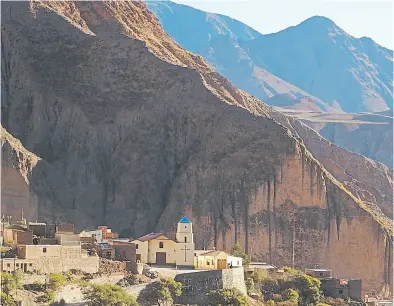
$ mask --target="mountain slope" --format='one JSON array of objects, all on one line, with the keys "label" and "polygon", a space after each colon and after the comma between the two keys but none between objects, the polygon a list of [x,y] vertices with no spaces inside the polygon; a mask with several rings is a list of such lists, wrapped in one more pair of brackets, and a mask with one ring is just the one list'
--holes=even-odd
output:
[{"label": "mountain slope", "polygon": [[255,257],[280,265],[290,263],[294,226],[297,249],[295,263],[301,268],[317,263],[335,268],[344,277],[362,277],[366,289],[382,289],[391,283],[392,230],[390,220],[376,208],[360,200],[326,170],[311,154],[298,136],[272,118],[273,112],[269,107],[237,88],[210,68],[201,58],[186,52],[165,34],[158,21],[141,2],[31,2],[2,2],[2,125],[28,150],[41,158],[46,165],[39,173],[35,166],[29,178],[30,192],[38,197],[39,218],[49,221],[64,220],[76,223],[77,228],[107,224],[124,235],[137,236],[155,230],[174,231],[174,223],[186,208],[190,209],[195,228],[197,247],[214,246],[228,250],[237,241]]},{"label": "mountain slope", "polygon": [[[288,82],[302,92],[296,97],[311,95],[324,102],[325,106],[319,109],[325,111],[342,110],[346,112],[355,112],[368,111],[373,112],[382,111],[392,108],[393,92],[393,56],[392,51],[378,45],[368,38],[356,39],[345,32],[328,19],[323,17],[313,17],[294,27],[289,28],[274,34],[264,35],[254,32],[252,36],[247,34],[253,29],[237,26],[237,32],[230,27],[237,22],[224,16],[202,12],[196,9],[166,1],[147,2],[150,9],[157,15],[166,31],[179,43],[187,49],[201,55],[221,73],[235,83],[234,84],[263,100],[278,94],[288,93],[274,90],[267,91],[265,82],[254,71],[261,70],[271,74],[283,82]],[[214,29],[206,30],[210,15],[224,23],[228,31],[216,31],[213,36]],[[189,20],[188,24],[193,24],[193,29],[183,24],[185,14]],[[245,30],[240,33],[240,28]]]},{"label": "mountain slope", "polygon": [[[238,87],[263,100],[279,95],[286,94],[293,100],[306,97],[318,101],[313,108],[324,111],[333,112],[340,111],[340,107],[334,108],[293,85],[279,78],[268,71],[255,64],[241,44],[242,41],[249,41],[257,38],[262,35],[244,24],[228,17],[222,15],[207,13],[193,8],[168,1],[148,1],[147,4],[160,20],[166,31],[179,43],[186,49],[203,56],[216,70],[229,79]],[[293,102],[286,104],[290,108],[298,108],[298,103]],[[194,22],[185,22],[192,19]]]}]

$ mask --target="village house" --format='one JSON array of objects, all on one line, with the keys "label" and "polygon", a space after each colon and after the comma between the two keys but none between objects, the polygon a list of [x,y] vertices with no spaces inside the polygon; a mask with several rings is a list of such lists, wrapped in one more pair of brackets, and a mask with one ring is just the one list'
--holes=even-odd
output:
[{"label": "village house", "polygon": [[74,226],[57,226],[58,231],[55,234],[55,238],[33,237],[33,231],[24,231],[17,229],[11,229],[15,235],[20,236],[15,238],[18,242],[16,246],[16,258],[3,258],[0,265],[1,271],[10,272],[17,270],[28,272],[34,271],[42,273],[63,272],[72,269],[79,269],[88,273],[97,273],[99,265],[99,258],[96,256],[89,256],[88,252],[81,249],[81,244],[79,235],[72,232]]},{"label": "village house", "polygon": [[173,265],[194,268],[194,243],[193,238],[192,223],[187,217],[183,217],[178,223],[176,235],[176,241],[168,238],[162,233],[151,233],[141,237],[131,242],[135,244],[136,252],[136,258],[137,262],[160,265]]},{"label": "village house", "polygon": [[242,258],[233,256],[226,253],[222,251],[218,251],[214,250],[204,251],[199,250],[195,252],[195,256],[194,265],[196,269],[212,270],[217,269],[225,269],[234,267],[242,267]]},{"label": "village house", "polygon": [[353,300],[360,301],[362,300],[362,279],[341,279],[332,277],[332,270],[328,269],[315,268],[313,269],[305,269],[305,273],[316,278],[320,280],[322,292],[326,296],[337,298],[347,299],[349,298]]},{"label": "village house", "polygon": [[115,260],[136,262],[136,245],[127,239],[114,239],[112,242],[112,246],[115,251]]}]

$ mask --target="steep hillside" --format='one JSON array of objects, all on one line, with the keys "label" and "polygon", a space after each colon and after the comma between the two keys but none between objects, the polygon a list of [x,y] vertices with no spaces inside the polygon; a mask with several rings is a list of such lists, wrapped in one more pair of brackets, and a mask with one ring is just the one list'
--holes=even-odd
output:
[{"label": "steep hillside", "polygon": [[[160,20],[165,30],[179,43],[187,49],[201,55],[221,73],[232,81],[237,86],[262,100],[266,100],[278,94],[291,94],[297,98],[309,96],[320,101],[314,108],[330,112],[334,111],[357,112],[366,111],[373,112],[382,111],[392,108],[393,95],[392,86],[393,56],[392,51],[378,45],[369,38],[356,39],[345,32],[327,18],[315,16],[298,25],[270,35],[263,35],[255,32],[251,28],[225,16],[203,12],[193,8],[168,1],[151,1],[147,4]],[[209,22],[212,18],[219,20],[222,27],[218,27]],[[295,102],[287,105],[292,108],[299,108],[303,106]],[[185,15],[189,24],[194,26],[184,26]],[[291,88],[286,84],[291,84]]]},{"label": "steep hillside", "polygon": [[350,151],[360,154],[383,163],[390,168],[393,169],[393,114],[391,110],[383,113],[365,114],[326,114],[318,112],[301,112],[280,108],[279,110],[284,113],[300,120],[320,133],[320,134],[331,142]]},{"label": "steep hillside", "polygon": [[76,223],[77,228],[107,224],[124,235],[137,236],[153,230],[173,231],[175,222],[187,207],[194,221],[197,247],[208,245],[228,249],[237,241],[254,256],[281,265],[290,263],[294,229],[297,248],[295,258],[297,267],[305,267],[317,263],[332,267],[344,277],[363,277],[365,289],[381,289],[390,284],[392,273],[392,232],[390,220],[378,209],[358,199],[317,161],[294,133],[271,118],[272,111],[261,102],[234,87],[230,82],[214,72],[201,58],[186,52],[165,34],[158,21],[141,2],[31,2],[2,2],[2,125],[28,150],[41,158],[42,168],[33,167],[28,177],[30,193],[37,195],[39,218],[49,221],[64,220]]}]

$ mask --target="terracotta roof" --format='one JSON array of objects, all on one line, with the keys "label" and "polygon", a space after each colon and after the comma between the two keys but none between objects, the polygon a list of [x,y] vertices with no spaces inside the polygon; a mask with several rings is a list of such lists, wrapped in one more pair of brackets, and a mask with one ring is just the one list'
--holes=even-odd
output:
[{"label": "terracotta roof", "polygon": [[[163,233],[150,233],[148,234],[143,236],[135,240],[137,240],[143,242],[152,240],[158,238],[158,237],[163,235]],[[166,239],[168,239],[167,236]]]}]

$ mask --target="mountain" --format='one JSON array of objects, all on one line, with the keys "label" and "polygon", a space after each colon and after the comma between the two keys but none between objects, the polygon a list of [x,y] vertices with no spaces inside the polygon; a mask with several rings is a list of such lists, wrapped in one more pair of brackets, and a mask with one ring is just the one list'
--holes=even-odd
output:
[{"label": "mountain", "polygon": [[[225,16],[203,12],[193,8],[168,1],[146,2],[150,9],[156,14],[166,31],[183,47],[202,56],[219,72],[230,79],[237,86],[264,101],[278,101],[279,97],[273,100],[268,99],[280,94],[287,94],[296,99],[307,96],[320,101],[313,107],[322,111],[369,112],[384,111],[393,107],[393,52],[364,37],[359,39],[352,37],[327,18],[318,16],[313,17],[296,26],[288,28],[275,34],[263,35],[243,24]],[[298,101],[285,106],[292,108],[300,107]],[[287,98],[279,104],[286,103]],[[184,22],[186,17],[189,22]]]},{"label": "mountain", "polygon": [[298,119],[305,123],[331,142],[341,147],[351,151],[368,157],[372,159],[383,163],[393,170],[393,116],[392,111],[388,111],[379,113],[349,114],[344,113],[340,114],[330,114],[311,111],[307,112],[278,108],[281,112]]},{"label": "mountain", "polygon": [[[314,101],[313,109],[331,112],[341,111],[338,106],[332,107],[326,103],[278,77],[265,69],[255,64],[249,53],[242,47],[241,42],[254,40],[262,36],[260,33],[240,22],[223,15],[207,13],[193,8],[168,1],[147,1],[147,6],[156,14],[166,31],[180,44],[186,49],[202,56],[220,73],[231,80],[236,86],[263,100],[275,97],[271,105],[285,105],[289,108],[299,109],[300,105],[292,100],[307,98]],[[284,95],[291,99],[279,99]]]},{"label": "mountain", "polygon": [[[386,166],[342,149],[332,147],[322,162],[317,159],[318,149],[331,144],[297,120],[275,111],[247,93],[238,89],[211,68],[203,59],[184,50],[164,32],[158,20],[143,3],[135,1],[17,2],[2,2],[2,141],[2,162],[12,172],[2,190],[13,190],[17,193],[1,198],[4,215],[18,203],[38,212],[38,219],[50,222],[72,222],[79,229],[106,224],[123,235],[135,237],[151,231],[174,232],[176,219],[186,210],[195,227],[197,248],[214,247],[229,250],[236,241],[256,259],[269,261],[277,265],[288,265],[292,260],[292,244],[296,245],[295,263],[300,269],[317,263],[333,268],[342,278],[361,277],[364,290],[392,288],[392,229],[385,203],[377,200],[375,194],[383,197],[390,184],[390,171]],[[326,169],[334,159],[338,166],[332,170]],[[373,177],[364,188],[365,176]],[[312,155],[306,144],[316,151]]]}]

